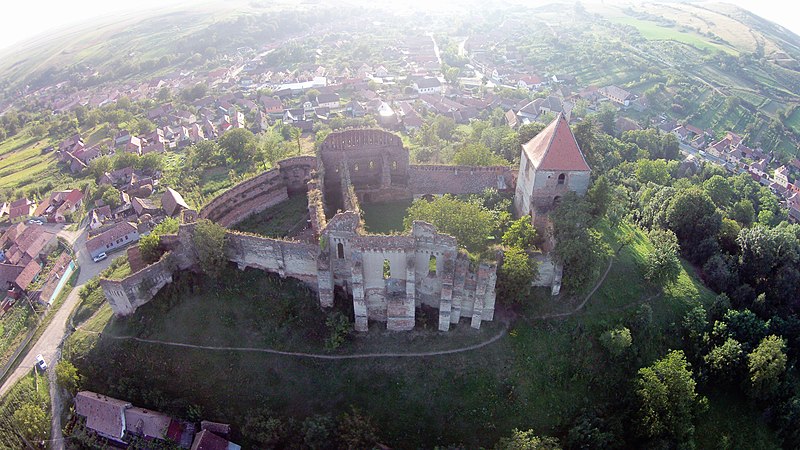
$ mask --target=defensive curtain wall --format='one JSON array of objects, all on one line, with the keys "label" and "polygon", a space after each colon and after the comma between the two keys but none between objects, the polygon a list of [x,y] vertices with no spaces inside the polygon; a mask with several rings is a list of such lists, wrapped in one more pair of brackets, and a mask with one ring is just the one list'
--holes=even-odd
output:
[{"label": "defensive curtain wall", "polygon": [[[301,280],[316,290],[322,307],[332,307],[335,287],[341,288],[353,298],[356,330],[366,331],[368,320],[386,322],[389,330],[408,330],[414,328],[416,308],[424,304],[439,310],[439,329],[444,331],[463,317],[469,318],[472,326],[479,329],[481,321],[493,319],[497,261],[472,264],[451,236],[438,233],[432,225],[417,221],[408,235],[370,235],[363,232],[358,204],[436,194],[458,194],[479,193],[488,188],[507,190],[514,188],[516,172],[506,166],[489,167],[410,165],[407,152],[398,136],[381,130],[368,129],[331,133],[321,145],[318,157],[296,157],[279,162],[278,167],[242,182],[215,198],[198,213],[228,228],[253,214],[280,203],[292,195],[307,194],[310,226],[319,241],[311,243],[269,238],[231,231],[227,235],[226,257],[241,268],[252,267]],[[198,262],[192,243],[193,224],[182,224],[178,235],[162,236],[162,244],[168,251],[161,260],[122,280],[101,280],[101,285],[116,315],[128,315],[147,302],[165,285],[171,282],[175,270],[196,269]]]}]

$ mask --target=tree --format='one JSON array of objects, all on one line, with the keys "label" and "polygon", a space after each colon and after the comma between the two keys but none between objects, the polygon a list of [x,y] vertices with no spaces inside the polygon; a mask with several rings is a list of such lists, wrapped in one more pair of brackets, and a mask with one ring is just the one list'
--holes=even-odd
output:
[{"label": "tree", "polygon": [[336,448],[335,441],[336,423],[334,419],[326,415],[317,415],[308,417],[301,423],[300,432],[304,446],[312,450],[332,450]]},{"label": "tree", "polygon": [[56,379],[58,384],[73,395],[77,393],[82,382],[81,377],[76,368],[72,363],[66,360],[61,360],[56,366]]},{"label": "tree", "polygon": [[698,395],[695,389],[696,383],[683,351],[674,350],[650,366],[639,369],[636,385],[636,393],[639,403],[639,424],[642,434],[650,438],[666,438],[682,443],[692,442],[694,432],[694,421],[703,408],[706,401]]},{"label": "tree", "polygon": [[736,380],[737,376],[741,371],[744,358],[744,353],[741,343],[732,338],[727,338],[723,344],[714,346],[703,359],[710,374],[719,379],[726,382],[732,382]]},{"label": "tree", "polygon": [[352,331],[352,325],[347,316],[335,310],[333,313],[329,314],[326,320],[326,325],[330,333],[325,342],[325,349],[334,350],[340,347],[346,340]]},{"label": "tree", "polygon": [[509,162],[492,152],[488,147],[480,143],[467,143],[457,149],[452,159],[452,163],[456,165],[475,166],[484,166],[505,165]]},{"label": "tree", "polygon": [[285,423],[277,416],[267,409],[258,409],[247,414],[247,418],[242,429],[243,435],[257,443],[259,448],[280,448],[288,436],[287,427]]},{"label": "tree", "polygon": [[99,180],[106,172],[111,172],[113,165],[111,158],[108,156],[101,156],[96,158],[89,162],[88,167],[89,171],[95,179],[95,180]]},{"label": "tree", "polygon": [[646,255],[644,265],[644,277],[650,282],[662,287],[676,281],[681,271],[681,266],[677,255],[679,248],[675,234],[669,230],[654,229],[649,233],[649,237],[653,245],[654,249]]},{"label": "tree", "polygon": [[617,328],[608,330],[600,336],[600,342],[612,356],[617,357],[623,355],[632,344],[632,336],[630,330],[625,327],[619,327]]},{"label": "tree", "polygon": [[511,437],[502,438],[495,447],[495,450],[560,450],[561,446],[556,439],[548,436],[541,437],[534,434],[533,430],[522,431],[518,429],[513,429]]},{"label": "tree", "polygon": [[524,251],[529,251],[535,249],[535,243],[537,238],[536,231],[531,224],[529,217],[522,217],[510,223],[507,231],[503,234],[502,241],[503,245],[510,247],[516,247]]},{"label": "tree", "polygon": [[721,208],[727,207],[734,197],[735,193],[733,189],[727,180],[727,179],[719,175],[715,175],[703,182],[703,189],[708,193],[715,205]]},{"label": "tree", "polygon": [[136,154],[127,152],[119,152],[113,159],[113,168],[117,170],[129,167],[134,167],[138,165],[140,157]]},{"label": "tree", "polygon": [[755,210],[751,201],[746,199],[743,199],[736,202],[731,209],[730,213],[730,217],[742,225],[746,227],[750,226],[755,221]]},{"label": "tree", "polygon": [[50,426],[46,411],[42,407],[35,403],[25,402],[13,412],[12,422],[17,430],[26,440],[37,443],[46,440],[49,434]]},{"label": "tree", "polygon": [[609,249],[603,243],[597,231],[591,228],[593,222],[588,201],[573,192],[568,192],[563,198],[552,214],[553,229],[556,242],[554,252],[555,258],[565,266],[564,284],[569,289],[573,289],[585,284],[592,272],[592,268],[595,263]]},{"label": "tree", "polygon": [[152,233],[141,237],[138,243],[138,245],[143,261],[148,264],[154,263],[159,260],[162,254],[159,248],[160,246],[160,236]]},{"label": "tree", "polygon": [[766,400],[771,398],[778,394],[781,386],[781,380],[786,370],[787,357],[785,352],[786,344],[782,338],[774,335],[771,335],[766,337],[761,341],[756,349],[748,355],[748,363],[750,386],[750,394],[754,397],[759,399]]},{"label": "tree", "polygon": [[537,267],[528,254],[519,247],[510,247],[504,251],[503,262],[498,271],[497,288],[501,298],[516,303],[520,303],[524,301],[530,293],[531,284],[538,276],[538,271]]},{"label": "tree", "polygon": [[379,441],[377,429],[370,419],[355,408],[351,408],[351,410],[342,414],[339,418],[338,423],[338,436],[341,444],[340,448],[351,450],[360,450],[374,447]]},{"label": "tree", "polygon": [[175,218],[167,217],[152,230],[150,234],[141,237],[138,244],[143,260],[148,264],[153,263],[159,260],[163,254],[163,250],[160,246],[160,236],[167,234],[174,234],[178,232],[179,226],[179,221]]},{"label": "tree", "polygon": [[637,160],[636,173],[636,177],[640,183],[646,183],[650,182],[664,186],[671,184],[672,178],[666,161],[662,159],[653,160],[643,159]]},{"label": "tree", "polygon": [[697,262],[703,262],[711,255],[706,255],[701,252],[701,244],[704,239],[715,236],[721,227],[721,217],[709,195],[703,191],[696,188],[690,188],[678,191],[667,208],[666,217],[670,229],[674,232],[682,246],[686,250],[687,256]]},{"label": "tree", "polygon": [[530,123],[521,125],[518,129],[517,132],[519,139],[519,144],[525,144],[541,132],[546,126],[545,124],[538,122],[532,122]]},{"label": "tree", "polygon": [[601,175],[596,179],[588,189],[586,197],[591,206],[590,213],[595,218],[601,218],[605,216],[608,211],[612,201],[612,189],[605,175]]},{"label": "tree", "polygon": [[421,199],[414,201],[408,210],[404,222],[405,228],[410,230],[414,220],[420,220],[433,224],[439,232],[451,235],[456,238],[458,243],[472,253],[479,253],[487,248],[489,238],[497,227],[491,212],[481,205],[474,202],[467,202],[461,201],[450,195],[445,195],[430,201]]},{"label": "tree", "polygon": [[217,280],[219,277],[227,262],[225,252],[226,230],[218,224],[207,219],[201,219],[196,222],[193,235],[193,241],[198,258],[201,270],[212,279]]},{"label": "tree", "polygon": [[113,210],[114,209],[121,205],[120,191],[114,187],[109,185],[105,185],[100,187],[103,188],[101,195],[101,199],[105,204],[110,206]]},{"label": "tree", "polygon": [[218,140],[219,146],[235,164],[241,164],[246,165],[251,164],[257,150],[257,143],[254,134],[249,130],[242,128],[237,128],[224,133]]}]

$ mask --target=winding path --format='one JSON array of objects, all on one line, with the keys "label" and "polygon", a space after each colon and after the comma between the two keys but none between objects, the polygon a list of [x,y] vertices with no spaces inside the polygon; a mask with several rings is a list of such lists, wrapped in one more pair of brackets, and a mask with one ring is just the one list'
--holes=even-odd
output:
[{"label": "winding path", "polygon": [[132,336],[117,336],[105,333],[80,329],[81,331],[119,340],[131,340],[144,343],[216,351],[235,351],[264,353],[305,358],[329,360],[363,359],[370,358],[395,358],[436,356],[460,353],[479,349],[495,342],[502,338],[507,333],[507,324],[499,333],[486,341],[471,345],[454,349],[424,352],[398,353],[368,353],[344,355],[334,355],[284,351],[266,348],[242,347],[215,346],[199,345],[140,338]]},{"label": "winding path", "polygon": [[[312,359],[331,360],[365,359],[370,358],[405,358],[439,356],[460,353],[479,349],[489,345],[501,339],[508,332],[508,323],[506,323],[502,330],[496,335],[485,341],[460,348],[425,352],[391,353],[366,353],[343,355],[335,355],[285,351],[267,348],[218,346],[200,345],[141,338],[133,336],[118,336],[107,333],[88,330],[78,327],[80,331],[107,337],[111,339],[122,340],[130,340],[143,343],[215,351],[234,351],[263,353]],[[532,319],[546,319],[564,317],[574,314],[581,310],[602,284],[605,280],[612,267],[614,258],[612,256],[604,273],[584,299],[574,310],[562,313],[532,317]]]},{"label": "winding path", "polygon": [[601,278],[597,282],[591,291],[586,296],[584,299],[574,310],[562,313],[549,314],[531,317],[532,320],[541,320],[564,317],[572,315],[580,311],[586,304],[594,294],[601,286],[605,280],[613,265],[614,257],[610,257],[607,268]]}]

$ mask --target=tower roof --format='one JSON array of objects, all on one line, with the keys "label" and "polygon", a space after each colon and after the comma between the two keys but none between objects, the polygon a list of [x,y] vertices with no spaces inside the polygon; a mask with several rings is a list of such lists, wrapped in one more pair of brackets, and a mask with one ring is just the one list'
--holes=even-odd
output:
[{"label": "tower roof", "polygon": [[523,146],[523,150],[534,166],[538,170],[565,171],[591,171],[579,147],[564,115],[560,113],[546,128]]}]

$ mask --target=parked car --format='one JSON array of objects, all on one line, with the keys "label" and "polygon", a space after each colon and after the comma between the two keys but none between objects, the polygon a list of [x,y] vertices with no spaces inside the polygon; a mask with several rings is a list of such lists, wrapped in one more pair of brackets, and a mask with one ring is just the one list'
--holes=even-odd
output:
[{"label": "parked car", "polygon": [[93,256],[93,261],[96,263],[101,261],[107,258],[107,254],[105,252],[101,252],[101,253],[94,257]]},{"label": "parked car", "polygon": [[47,369],[47,365],[42,355],[40,353],[36,358],[36,364],[39,368],[40,370],[44,371]]},{"label": "parked car", "polygon": [[30,221],[29,219],[29,224],[43,225],[44,222],[41,220],[35,219],[31,219]]}]

